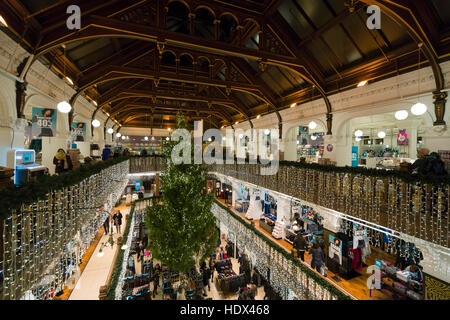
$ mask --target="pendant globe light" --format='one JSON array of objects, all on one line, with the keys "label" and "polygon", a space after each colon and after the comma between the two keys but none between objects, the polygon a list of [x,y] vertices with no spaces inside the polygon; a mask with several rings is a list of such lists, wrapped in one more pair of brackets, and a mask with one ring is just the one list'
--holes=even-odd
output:
[{"label": "pendant globe light", "polygon": [[354,134],[356,138],[357,137],[361,137],[363,135],[363,131],[361,130],[356,130]]},{"label": "pendant globe light", "polygon": [[315,135],[311,135],[311,139],[314,140],[318,139],[317,138],[317,136]]},{"label": "pendant globe light", "polygon": [[109,134],[113,134],[114,132],[115,131],[111,128],[108,128],[107,133]]},{"label": "pendant globe light", "polygon": [[146,136],[144,138],[145,141],[148,141],[149,138]]},{"label": "pendant globe light", "polygon": [[120,138],[121,137],[121,133],[118,132],[116,135],[117,138]]},{"label": "pendant globe light", "polygon": [[361,141],[361,137],[356,137],[355,140],[356,141],[358,142]]},{"label": "pendant globe light", "polygon": [[[62,113],[65,114],[69,113],[72,109],[72,106],[65,100],[60,102],[57,105],[57,110]],[[64,79],[67,79],[66,74],[66,65],[64,62],[64,68],[63,75]],[[63,90],[63,95],[65,98],[65,85],[64,83]],[[65,45],[64,47],[64,57],[65,55]],[[72,83],[73,85],[73,82]]]},{"label": "pendant globe light", "polygon": [[100,124],[101,124],[99,120],[95,119],[92,121],[92,126],[96,128],[100,126]]},{"label": "pendant globe light", "polygon": [[384,131],[379,131],[378,134],[377,134],[380,139],[381,139],[385,138],[386,134]]},{"label": "pendant globe light", "polygon": [[317,128],[317,123],[313,121],[311,121],[308,126],[309,128],[309,129],[313,130]]},{"label": "pendant globe light", "polygon": [[408,118],[408,114],[409,115],[407,110],[400,110],[395,113],[395,118],[398,120],[404,120]]},{"label": "pendant globe light", "polygon": [[[427,106],[419,101],[418,102],[414,104],[411,108],[411,113],[414,115],[419,116],[424,114],[427,110]],[[418,53],[419,57],[418,70],[418,93],[419,97],[418,100],[420,100],[420,73],[421,55],[421,51],[422,43],[419,43],[419,48]]]}]

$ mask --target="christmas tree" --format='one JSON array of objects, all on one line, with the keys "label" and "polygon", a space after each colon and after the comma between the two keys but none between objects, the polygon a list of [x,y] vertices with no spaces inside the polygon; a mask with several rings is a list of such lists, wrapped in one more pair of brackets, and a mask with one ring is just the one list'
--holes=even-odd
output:
[{"label": "christmas tree", "polygon": [[[215,219],[211,211],[213,198],[212,194],[206,194],[204,190],[206,183],[207,172],[202,165],[190,164],[175,164],[170,161],[171,152],[175,142],[166,142],[163,147],[163,155],[169,160],[161,178],[161,185],[163,192],[160,203],[155,203],[147,209],[146,222],[149,232],[150,248],[155,258],[174,270],[184,273],[188,273],[194,265],[198,269],[201,262],[211,255],[216,245],[218,238]],[[177,119],[177,129],[187,129],[186,119],[178,114]],[[191,156],[193,156],[193,146],[191,142]]]}]

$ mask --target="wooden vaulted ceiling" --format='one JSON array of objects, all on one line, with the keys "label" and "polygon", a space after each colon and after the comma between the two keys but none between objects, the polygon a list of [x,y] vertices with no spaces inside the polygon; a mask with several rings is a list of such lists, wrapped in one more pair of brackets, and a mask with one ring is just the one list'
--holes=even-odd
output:
[{"label": "wooden vaulted ceiling", "polygon": [[[174,126],[176,112],[181,111],[191,119],[204,119],[206,126],[232,125],[237,121],[250,121],[258,115],[275,112],[281,124],[279,111],[295,103],[300,104],[315,99],[324,99],[328,112],[328,131],[331,132],[332,110],[328,95],[354,87],[362,80],[379,81],[417,68],[419,54],[418,43],[423,43],[421,48],[422,66],[431,65],[435,75],[437,92],[443,89],[443,80],[438,63],[448,59],[450,51],[450,7],[445,0],[418,1],[412,0],[363,0],[234,0],[230,1],[208,0],[109,0],[5,0],[0,3],[0,13],[10,25],[8,32],[32,54],[61,76],[66,75],[72,79],[78,93],[71,98],[73,103],[81,94],[97,102],[98,106],[92,117],[101,110],[123,126],[165,128]],[[367,15],[366,9],[369,4],[378,4],[382,10],[381,30],[369,30],[366,26]],[[81,9],[81,30],[68,30],[66,25],[68,5],[78,5]]]}]

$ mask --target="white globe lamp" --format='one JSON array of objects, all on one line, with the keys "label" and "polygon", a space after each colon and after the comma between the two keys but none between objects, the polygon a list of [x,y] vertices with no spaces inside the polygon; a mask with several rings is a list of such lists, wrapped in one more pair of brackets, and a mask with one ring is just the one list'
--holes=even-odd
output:
[{"label": "white globe lamp", "polygon": [[117,138],[120,138],[121,137],[121,133],[118,132],[116,135]]},{"label": "white globe lamp", "polygon": [[395,113],[395,118],[398,120],[404,120],[408,118],[408,111],[406,110],[400,110]]},{"label": "white globe lamp", "polygon": [[114,132],[115,131],[111,128],[108,128],[107,133],[109,134],[113,134]]},{"label": "white globe lamp", "polygon": [[424,104],[419,102],[415,104],[411,107],[411,113],[414,115],[419,116],[424,114],[427,110],[427,106]]},{"label": "white globe lamp", "polygon": [[313,121],[312,120],[309,124],[309,129],[313,130],[317,127],[317,123]]},{"label": "white globe lamp", "polygon": [[57,106],[58,111],[62,113],[68,113],[70,112],[72,108],[70,104],[66,101],[61,101],[63,102],[59,102]]},{"label": "white globe lamp", "polygon": [[95,118],[92,122],[92,126],[96,128],[100,126],[100,121],[96,119]]},{"label": "white globe lamp", "polygon": [[379,131],[377,135],[378,135],[378,137],[382,139],[383,138],[387,135],[386,134],[384,131]]},{"label": "white globe lamp", "polygon": [[361,137],[363,135],[363,131],[361,130],[356,130],[354,134],[356,137]]}]

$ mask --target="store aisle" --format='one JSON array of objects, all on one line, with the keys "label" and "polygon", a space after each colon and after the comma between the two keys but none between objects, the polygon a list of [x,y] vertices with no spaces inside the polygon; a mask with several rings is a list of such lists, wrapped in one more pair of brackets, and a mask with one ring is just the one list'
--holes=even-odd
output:
[{"label": "store aisle", "polygon": [[[108,242],[110,235],[103,235],[96,248],[92,256],[80,278],[76,284],[69,299],[70,300],[99,300],[99,289],[106,283],[110,269],[112,266],[115,253],[117,249],[116,241],[119,236],[114,230],[113,238],[115,243],[111,247]],[[115,209],[120,210],[123,216],[123,222],[121,230],[122,235],[125,228],[125,216],[129,214],[130,207],[124,206],[120,206]],[[102,256],[97,255],[102,247]]]}]

